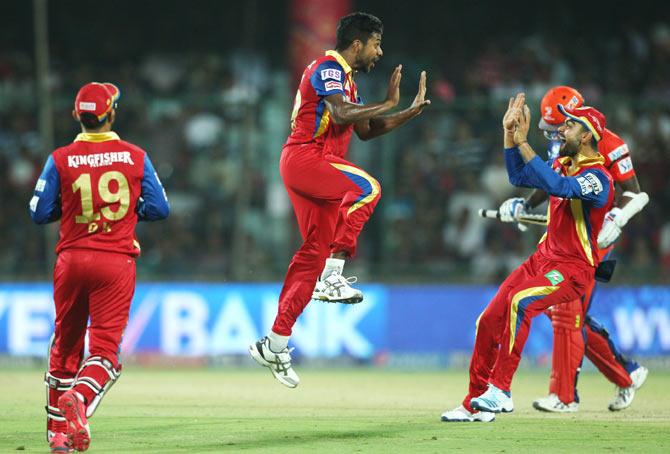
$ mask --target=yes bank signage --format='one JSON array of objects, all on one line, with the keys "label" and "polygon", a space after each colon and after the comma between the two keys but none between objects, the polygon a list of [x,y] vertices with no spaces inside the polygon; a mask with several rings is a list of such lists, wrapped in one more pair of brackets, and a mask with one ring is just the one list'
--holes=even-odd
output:
[{"label": "yes bank signage", "polygon": [[36,285],[22,285],[0,286],[0,354],[46,356],[48,343],[52,333],[54,317],[54,306],[51,293],[51,287],[43,284]]},{"label": "yes bank signage", "polygon": [[[155,351],[171,355],[191,355],[246,354],[250,343],[267,334],[277,313],[277,304],[280,287],[274,284],[246,285],[223,285],[143,286],[139,288],[135,298],[131,319],[124,335],[123,350],[127,353],[139,351]],[[309,304],[294,327],[292,343],[303,355],[329,357],[345,354],[362,358],[370,357],[385,342],[384,333],[387,302],[385,289],[379,286],[373,286],[366,289],[366,304],[348,306],[315,302]]]},{"label": "yes bank signage", "polygon": [[[123,338],[122,349],[123,353],[150,352],[165,354],[193,356],[227,354],[246,354],[248,345],[268,332],[275,318],[280,287],[274,284],[246,285],[212,285],[184,284],[180,285],[139,285],[134,298],[130,319]],[[361,358],[369,358],[382,346],[386,344],[385,334],[387,301],[387,291],[381,286],[363,287],[366,294],[365,304],[347,306],[314,302],[307,307],[294,328],[292,343],[304,356],[332,357],[345,354]],[[0,286],[0,351],[18,355],[46,355],[54,318],[54,311],[50,287],[46,285]]]},{"label": "yes bank signage", "polygon": [[[316,302],[309,304],[293,329],[292,343],[302,355],[313,357],[329,357],[341,355],[368,358],[381,351],[449,354],[455,351],[470,353],[474,337],[474,322],[495,289],[451,286],[407,287],[372,285],[361,287],[367,297],[362,304],[349,306]],[[246,354],[249,343],[265,335],[271,327],[275,317],[280,286],[276,284],[139,284],[135,295],[129,323],[124,334],[122,349],[124,353],[155,353],[171,355],[191,355]],[[638,355],[670,355],[670,287],[603,287],[598,290],[590,314],[610,331],[623,351]],[[0,284],[0,354],[45,356],[52,330],[54,315],[51,287],[46,284]],[[545,354],[551,351],[551,330],[536,322],[531,331],[528,350],[534,354]]]},{"label": "yes bank signage", "polygon": [[[670,354],[670,287],[648,287],[630,288],[622,287],[617,289],[609,289],[601,295],[602,303],[609,303],[604,307],[609,308],[608,315],[612,318],[606,325],[615,335],[621,349],[625,351],[634,351],[652,355]],[[595,311],[599,311],[598,306],[594,306]]]}]

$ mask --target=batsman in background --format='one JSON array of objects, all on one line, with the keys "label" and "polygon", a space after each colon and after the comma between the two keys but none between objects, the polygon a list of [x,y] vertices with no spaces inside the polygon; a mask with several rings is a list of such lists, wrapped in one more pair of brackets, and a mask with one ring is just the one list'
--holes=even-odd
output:
[{"label": "batsman in background", "polygon": [[[554,337],[549,395],[534,401],[533,405],[537,410],[552,412],[576,412],[579,406],[579,396],[577,390],[577,382],[584,355],[593,363],[608,380],[616,385],[616,393],[608,408],[612,411],[623,410],[632,404],[636,390],[643,385],[648,373],[647,368],[624,356],[615,345],[604,327],[588,314],[596,284],[595,275],[589,289],[582,299],[552,308],[546,312],[552,322]],[[609,258],[614,243],[629,219],[641,210],[649,201],[648,195],[641,191],[627,145],[620,137],[606,128],[598,145],[598,150],[616,185],[620,187],[622,194],[615,203],[615,207],[607,213],[603,227],[598,237],[598,253],[602,260]],[[581,107],[584,101],[582,95],[572,87],[559,86],[551,89],[546,93],[541,102],[542,117],[539,126],[549,141],[548,155],[550,164],[557,157],[561,142],[557,129],[567,118],[558,109],[559,104],[573,109]],[[514,222],[528,210],[537,207],[549,197],[545,191],[535,190],[527,199],[519,198],[508,199],[500,207],[500,220],[504,222]]]},{"label": "batsman in background", "polygon": [[[122,140],[112,130],[120,91],[114,84],[93,82],[83,86],[76,95],[73,116],[80,123],[82,131],[72,144],[57,149],[49,156],[38,180],[29,206],[32,219],[36,224],[45,224],[60,219],[60,235],[56,248],[57,258],[54,271],[55,331],[50,344],[48,370],[45,375],[47,390],[47,436],[52,452],[84,451],[89,447],[91,438],[87,419],[92,416],[104,396],[120,375],[121,367],[119,355],[121,338],[127,323],[136,280],[135,259],[141,251],[134,231],[138,220],[150,221],[164,219],[170,214],[167,197],[147,153],[137,146]],[[90,356],[83,360],[85,337],[89,320],[88,332]]]},{"label": "batsman in background", "polygon": [[401,65],[392,72],[385,101],[364,105],[359,96],[354,78],[356,71],[370,72],[383,54],[381,44],[383,29],[382,22],[374,15],[358,12],[342,17],[337,26],[336,47],[309,64],[302,75],[291,119],[291,132],[283,148],[280,163],[280,172],[295,212],[303,243],[290,262],[279,299],[278,312],[272,328],[267,336],[249,346],[250,354],[259,364],[269,368],[276,379],[287,387],[294,388],[299,384],[299,377],[292,368],[288,340],[297,319],[311,299],[337,303],[360,303],[364,297],[360,291],[350,286],[356,279],[342,277],[345,259],[355,256],[358,236],[382,195],[379,182],[362,169],[345,159],[352,132],[366,140],[385,134],[420,114],[430,101],[425,99],[426,73],[421,73],[418,93],[410,107],[396,113],[382,116],[398,104],[400,96]]},{"label": "batsman in background", "polygon": [[525,104],[525,97],[522,93],[510,100],[508,109],[503,119],[505,158],[509,180],[515,186],[539,188],[550,194],[547,232],[532,255],[503,282],[492,300],[477,321],[475,344],[470,366],[469,392],[460,407],[442,414],[442,420],[450,422],[493,421],[494,413],[514,411],[511,390],[511,382],[518,365],[530,329],[531,319],[550,307],[568,303],[579,298],[586,293],[599,262],[596,242],[606,213],[611,209],[614,196],[612,177],[603,165],[604,161],[597,151],[597,143],[603,136],[606,118],[592,106],[563,111],[569,118],[557,131],[562,142],[558,157],[550,167],[536,154],[527,142],[527,136],[530,125],[530,110]]}]

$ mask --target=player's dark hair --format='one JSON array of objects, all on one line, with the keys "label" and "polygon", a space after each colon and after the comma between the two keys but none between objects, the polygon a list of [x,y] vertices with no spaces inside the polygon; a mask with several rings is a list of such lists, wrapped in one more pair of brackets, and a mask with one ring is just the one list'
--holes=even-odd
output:
[{"label": "player's dark hair", "polygon": [[383,34],[383,25],[380,19],[373,15],[362,12],[355,12],[341,18],[338,24],[336,34],[336,50],[340,51],[346,49],[357,39],[365,44],[373,33]]},{"label": "player's dark hair", "polygon": [[98,130],[104,125],[105,121],[100,122],[97,117],[97,116],[91,113],[87,112],[83,112],[79,114],[79,120],[82,125],[88,130]]}]

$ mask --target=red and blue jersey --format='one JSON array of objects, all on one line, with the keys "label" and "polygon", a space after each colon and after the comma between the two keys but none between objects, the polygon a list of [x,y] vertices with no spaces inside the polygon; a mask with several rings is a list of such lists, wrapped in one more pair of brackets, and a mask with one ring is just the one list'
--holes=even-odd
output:
[{"label": "red and blue jersey", "polygon": [[135,235],[135,226],[139,220],[157,220],[166,218],[170,212],[167,197],[148,155],[141,148],[122,140],[113,132],[79,134],[72,144],[56,149],[49,157],[39,178],[29,205],[31,217],[38,225],[61,219],[59,240],[56,249],[57,254],[67,248],[87,249],[122,253],[134,256],[139,255],[140,247]]},{"label": "red and blue jersey", "polygon": [[[599,153],[604,159],[603,166],[607,169],[615,183],[619,183],[627,180],[636,175],[628,147],[621,137],[616,134],[609,129],[605,129],[602,138],[598,143],[598,149]],[[550,159],[548,163],[553,163],[558,156],[561,144],[560,140],[550,141],[548,153]],[[599,255],[602,259],[614,248],[613,244],[599,251]]]},{"label": "red and blue jersey", "polygon": [[[526,163],[521,159],[518,147],[505,149],[505,159],[510,182],[516,186],[540,189],[550,194],[549,203],[547,232],[538,246],[538,252],[549,260],[562,262],[579,261],[593,267],[597,266],[601,259],[597,245],[597,237],[602,227],[605,215],[613,206],[614,190],[612,177],[604,165],[604,158],[599,155],[592,158],[585,158],[579,155],[575,158],[563,157],[556,159],[550,167],[537,156]],[[578,159],[575,166],[572,159]]]},{"label": "red and blue jersey", "polygon": [[325,103],[324,98],[331,95],[342,95],[346,101],[353,103],[361,103],[353,77],[353,70],[338,52],[331,50],[326,52],[325,56],[318,58],[308,65],[304,72],[296,96],[291,121],[291,132],[286,142],[286,146],[295,145],[311,144],[320,149],[322,154],[331,154],[342,158],[346,155],[353,129],[353,124],[338,125],[333,122]]}]

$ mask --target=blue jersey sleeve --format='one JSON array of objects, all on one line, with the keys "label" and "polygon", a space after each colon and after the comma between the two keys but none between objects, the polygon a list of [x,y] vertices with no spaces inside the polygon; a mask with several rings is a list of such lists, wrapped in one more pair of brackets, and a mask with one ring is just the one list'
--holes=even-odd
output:
[{"label": "blue jersey sleeve", "polygon": [[537,182],[533,180],[532,175],[529,174],[517,147],[507,148],[504,151],[505,162],[509,180],[510,183],[515,186],[532,188],[536,186]]},{"label": "blue jersey sleeve", "polygon": [[29,203],[30,214],[33,221],[37,224],[44,224],[58,220],[61,216],[60,178],[52,156],[49,156],[35,187],[33,196]]},{"label": "blue jersey sleeve", "polygon": [[530,180],[537,184],[535,187],[544,190],[551,195],[564,198],[579,199],[590,203],[597,207],[605,206],[608,199],[610,188],[609,180],[601,170],[597,169],[589,169],[575,176],[562,176],[555,173],[553,169],[549,168],[539,157],[535,157],[527,163],[526,168],[531,177]]},{"label": "blue jersey sleeve", "polygon": [[562,176],[556,173],[553,168],[537,156],[525,163],[520,155],[518,147],[505,149],[505,160],[510,183],[516,186],[540,189],[551,195],[565,198],[580,199],[592,203],[597,207],[604,206],[607,202],[610,188],[608,179],[603,172],[597,169],[591,169],[581,174],[574,176]]},{"label": "blue jersey sleeve", "polygon": [[321,63],[312,74],[310,77],[310,83],[315,90],[318,96],[324,97],[334,94],[340,94],[344,95],[344,83],[345,73],[341,65],[335,61],[328,60]]},{"label": "blue jersey sleeve", "polygon": [[136,209],[139,220],[144,221],[154,221],[164,219],[168,217],[170,209],[168,199],[165,191],[148,156],[145,153],[144,166],[144,174],[141,183],[141,195],[138,201]]}]

